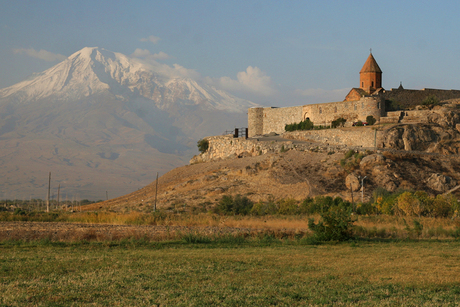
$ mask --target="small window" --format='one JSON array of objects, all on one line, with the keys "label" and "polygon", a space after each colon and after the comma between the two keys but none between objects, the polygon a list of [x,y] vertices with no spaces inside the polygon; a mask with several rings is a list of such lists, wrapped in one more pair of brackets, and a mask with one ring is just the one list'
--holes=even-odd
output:
[{"label": "small window", "polygon": [[378,102],[377,107],[379,110],[380,108],[380,102]]},{"label": "small window", "polygon": [[337,113],[337,107],[335,107],[334,110],[335,113]]},{"label": "small window", "polygon": [[322,110],[323,109],[319,108],[319,113],[322,114]]},{"label": "small window", "polygon": [[357,108],[357,107],[358,106],[354,105],[354,109],[356,112]]},{"label": "small window", "polygon": [[374,87],[374,81],[371,82],[371,87]]},{"label": "small window", "polygon": [[362,82],[362,86],[360,87],[364,87],[364,82]]}]

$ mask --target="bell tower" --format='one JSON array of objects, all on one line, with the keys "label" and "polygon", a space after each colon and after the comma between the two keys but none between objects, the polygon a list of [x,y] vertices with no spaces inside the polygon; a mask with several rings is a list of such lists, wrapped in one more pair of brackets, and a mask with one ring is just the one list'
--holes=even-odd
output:
[{"label": "bell tower", "polygon": [[369,94],[372,94],[376,90],[383,87],[381,82],[382,76],[382,72],[371,52],[360,72],[360,88]]}]

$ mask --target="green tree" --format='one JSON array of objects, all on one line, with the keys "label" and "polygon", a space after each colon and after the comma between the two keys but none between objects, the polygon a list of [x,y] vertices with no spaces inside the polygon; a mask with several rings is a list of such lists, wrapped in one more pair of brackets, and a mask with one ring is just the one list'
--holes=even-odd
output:
[{"label": "green tree", "polygon": [[298,208],[297,201],[291,198],[287,198],[289,199],[284,199],[280,201],[279,202],[279,208],[278,213],[282,215],[293,215],[297,213],[298,212]]},{"label": "green tree", "polygon": [[209,147],[209,141],[206,139],[201,139],[197,142],[197,146],[200,152],[203,153],[207,151]]},{"label": "green tree", "polygon": [[439,104],[439,99],[435,96],[431,95],[433,96],[429,96],[423,100],[422,105],[429,106],[434,106]]},{"label": "green tree", "polygon": [[309,219],[308,227],[314,232],[315,238],[319,241],[344,241],[352,238],[353,233],[352,228],[354,222],[351,217],[351,214],[347,210],[340,209],[336,210],[332,210],[321,214],[321,220],[316,224],[314,223],[314,219]]},{"label": "green tree", "polygon": [[370,115],[366,117],[366,121],[368,124],[369,125],[374,125],[376,123],[376,119],[371,115]]}]

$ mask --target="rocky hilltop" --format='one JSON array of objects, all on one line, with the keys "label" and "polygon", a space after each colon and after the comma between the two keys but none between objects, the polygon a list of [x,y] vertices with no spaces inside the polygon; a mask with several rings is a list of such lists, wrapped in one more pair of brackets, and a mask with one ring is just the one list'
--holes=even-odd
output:
[{"label": "rocky hilltop", "polygon": [[[346,199],[361,200],[362,194],[365,202],[371,198],[373,190],[379,187],[392,191],[399,189],[423,190],[433,195],[447,192],[460,184],[460,157],[458,153],[460,134],[456,128],[460,119],[456,108],[449,107],[442,112],[437,111],[430,117],[431,121],[364,127],[351,127],[344,130],[361,135],[374,134],[378,127],[381,134],[379,146],[366,148],[356,144],[347,145],[343,144],[337,145],[309,140],[298,136],[288,139],[288,133],[281,136],[261,136],[247,140],[230,136],[213,137],[209,138],[209,148],[207,152],[192,159],[192,164],[172,170],[159,179],[157,205],[161,208],[172,208],[187,206],[202,208],[209,208],[221,199],[223,195],[244,194],[254,201],[274,199],[293,198],[299,200],[320,195],[339,196]],[[153,208],[156,188],[154,182],[140,190],[125,196],[90,206],[86,209],[135,210],[149,211]],[[330,134],[338,129],[329,129]],[[364,192],[361,185],[364,177]]]}]

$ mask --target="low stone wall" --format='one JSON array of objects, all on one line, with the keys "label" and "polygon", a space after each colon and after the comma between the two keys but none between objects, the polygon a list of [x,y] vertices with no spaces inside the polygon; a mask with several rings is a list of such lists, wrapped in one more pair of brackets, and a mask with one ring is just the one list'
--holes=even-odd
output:
[{"label": "low stone wall", "polygon": [[294,149],[305,150],[309,148],[308,144],[303,144],[295,147],[291,141],[286,142],[268,141],[259,141],[255,139],[235,138],[231,135],[226,135],[224,136],[214,136],[205,138],[209,141],[209,147],[206,152],[193,157],[190,161],[191,164],[202,162],[214,161],[224,159],[230,159],[245,156],[253,156],[260,155],[272,152],[280,152],[284,150]]},{"label": "low stone wall", "polygon": [[319,142],[328,145],[343,145],[351,147],[358,147],[373,148],[376,144],[378,148],[383,140],[383,131],[375,130],[371,125],[366,127],[338,128],[334,129],[318,130],[301,131],[287,132],[282,135],[284,138],[314,142]]},{"label": "low stone wall", "polygon": [[[374,147],[375,130],[365,127],[354,127],[349,130],[334,129],[306,131],[300,131],[284,133],[282,137],[286,139],[292,139],[292,141],[280,139],[278,140],[264,139],[264,137],[247,139],[243,138],[235,138],[231,135],[206,137],[209,143],[208,150],[204,153],[195,156],[190,160],[190,164],[228,159],[232,159],[241,157],[262,155],[269,153],[277,153],[289,150],[293,150],[323,152],[345,152],[351,149],[357,150]],[[381,141],[381,131],[377,132],[377,146]],[[297,140],[301,140],[306,142],[294,142]]]}]

